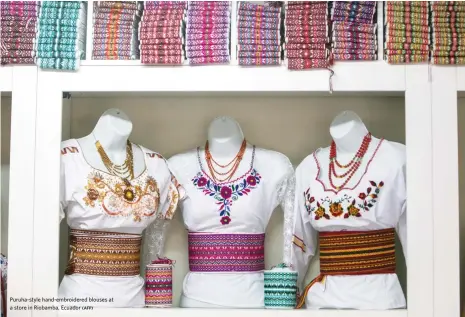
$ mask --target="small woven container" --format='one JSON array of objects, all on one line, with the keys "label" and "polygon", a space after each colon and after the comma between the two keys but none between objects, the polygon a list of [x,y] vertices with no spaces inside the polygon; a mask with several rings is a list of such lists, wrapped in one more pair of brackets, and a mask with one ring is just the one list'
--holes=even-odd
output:
[{"label": "small woven container", "polygon": [[294,309],[296,305],[297,287],[297,272],[289,268],[284,264],[280,264],[270,270],[264,270],[264,289],[265,293],[264,300],[266,309]]},{"label": "small woven container", "polygon": [[172,307],[172,276],[174,261],[164,258],[154,261],[146,267],[145,301],[146,307]]}]

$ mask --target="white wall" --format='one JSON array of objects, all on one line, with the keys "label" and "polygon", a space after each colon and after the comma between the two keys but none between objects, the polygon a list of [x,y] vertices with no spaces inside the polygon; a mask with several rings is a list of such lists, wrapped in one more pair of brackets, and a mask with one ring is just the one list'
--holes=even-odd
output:
[{"label": "white wall", "polygon": [[[106,97],[72,98],[71,115],[71,138],[77,138],[90,133],[99,117],[107,108],[116,107],[127,113],[134,123],[134,128],[131,140],[168,157],[204,144],[208,125],[215,116],[224,115],[235,117],[240,123],[248,140],[260,147],[276,150],[286,154],[296,166],[303,158],[319,147],[327,146],[330,142],[329,125],[334,116],[344,110],[353,110],[360,115],[371,132],[376,136],[404,143],[405,137],[404,99],[399,97],[331,97],[249,96],[210,96],[212,97],[190,95],[177,97],[124,97],[110,98]],[[178,305],[183,278],[188,269],[187,256],[187,236],[182,221],[181,214],[177,213],[168,236],[165,255],[176,260],[174,281],[175,305]],[[280,262],[282,254],[282,212],[276,212],[272,218],[267,230],[266,253],[266,264],[268,268]],[[402,281],[405,286],[405,269],[402,254],[398,252],[401,259],[398,270]],[[318,259],[311,264],[308,279],[318,274]],[[66,254],[61,247],[61,264],[66,262]]]},{"label": "white wall", "polygon": [[[458,98],[458,113],[459,153],[459,190],[460,198],[459,202],[460,212],[460,217],[459,221],[460,225],[460,259],[461,279],[460,283],[461,287],[461,300],[463,307],[462,312],[463,310],[462,316],[465,317],[465,164],[462,163],[465,158],[465,98]],[[436,211],[436,212],[440,213],[440,210]]]}]

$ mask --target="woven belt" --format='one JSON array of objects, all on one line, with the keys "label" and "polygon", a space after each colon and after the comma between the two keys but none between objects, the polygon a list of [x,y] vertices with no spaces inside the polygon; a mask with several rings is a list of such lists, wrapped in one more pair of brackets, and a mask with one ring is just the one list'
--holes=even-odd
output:
[{"label": "woven belt", "polygon": [[70,275],[75,273],[91,275],[108,276],[134,276],[140,274],[140,259],[141,235],[81,230],[76,230],[72,229],[70,233],[70,242],[71,256],[65,274]]},{"label": "woven belt", "polygon": [[395,245],[395,230],[391,228],[381,230],[357,232],[319,232],[320,250],[320,275],[307,285],[298,303],[297,308],[302,307],[309,290],[315,283],[323,281],[325,276],[348,275],[390,274],[395,273],[396,268]]},{"label": "woven belt", "polygon": [[264,270],[264,246],[265,234],[222,234],[200,233],[189,233],[188,237],[189,249],[189,267],[191,272],[254,272]]}]

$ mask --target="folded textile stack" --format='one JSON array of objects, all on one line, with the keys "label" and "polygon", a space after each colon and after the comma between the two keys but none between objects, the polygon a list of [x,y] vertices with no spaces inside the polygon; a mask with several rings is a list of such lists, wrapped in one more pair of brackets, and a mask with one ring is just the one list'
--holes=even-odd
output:
[{"label": "folded textile stack", "polygon": [[38,31],[36,44],[37,56],[36,64],[40,67],[46,69],[52,69],[75,70],[79,68],[80,59],[84,58],[85,54],[86,22],[86,8],[84,3],[79,1],[43,1],[39,12]]},{"label": "folded textile stack", "polygon": [[329,52],[328,48],[329,44],[328,31],[329,27],[328,18],[328,2],[324,1],[307,1],[303,2],[299,1],[289,1],[286,6],[285,23],[286,44],[285,45],[285,55],[288,69],[293,70],[300,70],[320,68],[326,68],[330,66]]},{"label": "folded textile stack", "polygon": [[439,64],[443,65],[452,64],[465,64],[465,2],[459,1],[435,1],[431,3],[432,38],[431,59],[433,64]]},{"label": "folded textile stack", "polygon": [[237,17],[238,34],[237,57],[239,65],[244,66],[263,66],[280,65],[281,61],[281,36],[280,32],[281,12],[281,7],[277,6],[272,6],[267,3],[263,4],[254,3],[243,1],[238,2]]},{"label": "folded textile stack", "polygon": [[187,18],[186,41],[186,54],[190,65],[213,64],[225,64],[230,62],[230,17],[231,5],[230,1],[191,1],[188,3]]},{"label": "folded textile stack", "polygon": [[185,57],[183,46],[183,33],[182,35],[185,13],[187,6],[187,2],[183,1],[147,1],[145,4],[139,31],[141,60],[142,64],[178,65],[183,64]]},{"label": "folded textile stack", "polygon": [[350,60],[377,60],[377,39],[376,24],[374,20],[376,9],[376,1],[333,1],[333,6],[331,10],[332,32],[332,57],[335,61]]},{"label": "folded textile stack", "polygon": [[34,64],[35,51],[34,48],[34,43],[36,36],[36,26],[39,7],[37,2],[33,1],[0,1],[0,39],[1,43],[0,52],[0,65],[11,64]]},{"label": "folded textile stack", "polygon": [[139,59],[139,50],[138,29],[140,18],[142,12],[141,7],[136,1],[125,1],[121,2],[115,1],[95,1],[94,6],[93,22],[94,20],[92,59],[97,60],[124,60]]},{"label": "folded textile stack", "polygon": [[429,27],[429,9],[428,2],[416,1],[388,1],[385,5],[384,10],[385,38],[384,49],[385,55],[384,57],[387,62],[392,64],[403,63],[420,63],[429,61],[429,42],[430,38]]}]

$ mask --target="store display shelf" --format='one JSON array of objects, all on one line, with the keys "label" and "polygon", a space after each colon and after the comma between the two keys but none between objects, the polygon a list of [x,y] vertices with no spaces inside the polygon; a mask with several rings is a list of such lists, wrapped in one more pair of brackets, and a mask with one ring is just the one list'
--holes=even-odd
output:
[{"label": "store display shelf", "polygon": [[457,67],[457,90],[460,91],[465,91],[465,66],[463,67]]},{"label": "store display shelf", "polygon": [[229,309],[225,310],[207,309],[179,309],[175,308],[169,309],[149,309],[145,308],[135,309],[120,309],[97,309],[90,311],[61,311],[58,317],[75,317],[79,316],[88,317],[101,316],[124,317],[132,314],[141,317],[151,317],[155,314],[161,314],[165,317],[215,317],[219,315],[223,317],[234,317],[239,314],[243,317],[282,317],[291,315],[294,317],[305,317],[310,315],[313,317],[408,317],[408,310],[372,311],[344,310],[312,310],[310,313],[307,309],[297,310],[267,310]]},{"label": "store display shelf", "polygon": [[3,91],[11,91],[12,89],[13,66],[2,66],[4,67],[0,67],[0,92]]},{"label": "store display shelf", "polygon": [[[283,91],[296,92],[303,91],[328,92],[330,88],[330,70],[318,70],[291,72],[284,67],[272,68],[245,68],[228,65],[188,67],[159,67],[136,65],[132,65],[128,62],[119,62],[121,66],[109,65],[108,66],[83,64],[77,72],[55,72],[41,71],[39,75],[55,77],[64,91],[120,91],[144,92],[149,91],[219,91],[223,92],[232,91]],[[334,91],[339,92],[359,91],[364,92],[389,92],[405,90],[405,65],[389,65],[382,61],[374,62],[353,62],[339,63],[333,67],[332,87]]]}]

